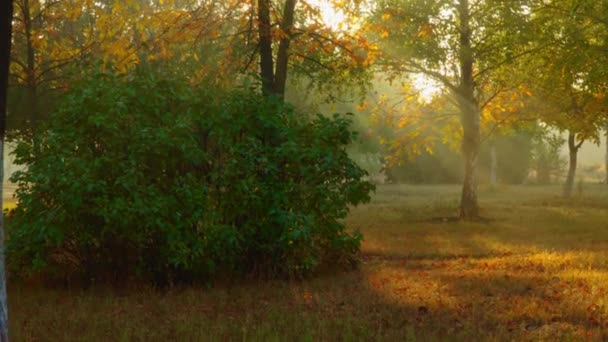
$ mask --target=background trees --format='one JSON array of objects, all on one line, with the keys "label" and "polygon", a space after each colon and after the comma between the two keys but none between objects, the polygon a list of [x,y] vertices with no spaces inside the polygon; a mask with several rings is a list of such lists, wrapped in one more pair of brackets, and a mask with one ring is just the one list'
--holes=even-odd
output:
[{"label": "background trees", "polygon": [[488,92],[487,88],[497,71],[529,52],[527,25],[530,20],[529,11],[525,1],[491,2],[461,0],[456,2],[444,1],[378,1],[372,26],[381,40],[385,68],[394,73],[417,73],[433,79],[444,87],[459,110],[462,130],[461,148],[464,156],[464,176],[460,215],[464,219],[475,219],[479,214],[476,190],[477,186],[476,171],[481,141],[481,111],[506,89],[498,88],[496,92]]},{"label": "background trees", "polygon": [[[446,127],[443,116],[434,121],[432,112],[419,111],[415,105],[398,109],[405,119],[399,121],[400,138],[390,143],[397,149],[421,150],[421,144],[431,148],[435,142],[450,135],[463,142],[463,151],[470,170],[481,150],[473,147],[487,141],[490,147],[489,154],[500,158],[491,147],[497,137],[531,129],[537,124],[548,126],[558,130],[567,130],[570,125],[573,135],[569,145],[571,161],[564,194],[570,195],[575,176],[577,153],[583,141],[599,142],[599,132],[606,119],[605,100],[606,87],[605,66],[605,21],[602,15],[591,15],[604,11],[606,2],[567,1],[461,2],[378,1],[367,31],[379,41],[382,54],[381,67],[393,75],[410,74],[410,83],[422,78],[433,79],[444,92],[436,92],[434,96],[447,95],[452,109],[440,110],[449,115],[460,112],[461,128],[452,129],[450,134],[445,130],[433,138],[428,132],[437,131],[433,126]],[[465,185],[463,189],[463,203],[475,202],[467,189],[474,172],[465,172]],[[476,115],[468,116],[462,114],[466,103],[476,103]],[[398,98],[416,100],[417,96],[407,94]],[[472,81],[466,80],[470,63]],[[490,180],[497,176],[491,167]],[[468,29],[461,18],[470,23]],[[473,14],[467,17],[467,8]]]},{"label": "background trees", "polygon": [[536,44],[543,44],[543,40],[554,42],[538,53],[527,57],[525,70],[543,70],[528,81],[537,97],[536,108],[540,120],[561,131],[567,131],[568,161],[568,171],[564,187],[564,196],[569,197],[572,193],[577,167],[578,151],[587,140],[598,144],[601,132],[605,126],[607,111],[605,99],[606,82],[605,73],[605,54],[598,52],[605,43],[606,25],[591,12],[606,10],[606,2],[586,2],[557,0],[543,3],[538,9],[536,16],[541,23]]}]

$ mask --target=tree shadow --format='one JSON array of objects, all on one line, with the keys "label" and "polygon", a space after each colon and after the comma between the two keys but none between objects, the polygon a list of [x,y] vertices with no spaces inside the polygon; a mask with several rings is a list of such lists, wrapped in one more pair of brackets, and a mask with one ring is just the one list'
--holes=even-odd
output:
[{"label": "tree shadow", "polygon": [[88,340],[113,339],[119,331],[124,339],[153,341],[174,340],[236,340],[241,339],[264,340],[380,340],[395,341],[418,340],[561,340],[608,340],[608,312],[605,305],[608,295],[608,271],[594,268],[599,275],[584,275],[584,265],[550,264],[516,255],[421,255],[409,256],[373,253],[369,252],[362,255],[363,260],[358,271],[339,272],[301,281],[263,281],[212,288],[189,287],[162,292],[151,290],[135,290],[118,295],[108,291],[86,291],[76,292],[38,289],[35,293],[10,287],[11,326],[14,340],[44,340],[65,341],[76,335]]}]

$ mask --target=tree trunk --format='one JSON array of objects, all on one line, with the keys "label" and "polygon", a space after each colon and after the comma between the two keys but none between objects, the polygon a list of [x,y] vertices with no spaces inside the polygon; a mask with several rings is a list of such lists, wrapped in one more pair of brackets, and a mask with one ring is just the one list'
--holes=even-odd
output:
[{"label": "tree trunk", "polygon": [[464,158],[465,168],[460,209],[460,218],[464,220],[473,220],[479,216],[479,212],[477,190],[477,165],[479,150],[479,127],[475,125],[473,115],[469,114],[463,114],[463,124],[464,132],[462,148]]},{"label": "tree trunk", "polygon": [[457,96],[461,114],[461,118],[463,129],[462,151],[464,159],[464,177],[460,209],[460,218],[464,220],[473,220],[479,216],[479,211],[477,193],[477,164],[480,142],[480,122],[479,105],[475,97],[475,85],[473,75],[473,67],[474,61],[473,50],[471,41],[470,14],[469,4],[468,0],[460,0],[458,8],[460,23],[460,53],[459,57],[460,67],[460,82]]},{"label": "tree trunk", "polygon": [[281,27],[282,34],[280,41],[277,56],[274,86],[274,94],[278,96],[282,99],[284,98],[287,76],[287,71],[289,55],[289,49],[291,40],[292,30],[294,19],[294,15],[296,0],[286,0]]},{"label": "tree trunk", "polygon": [[260,55],[260,73],[262,84],[262,91],[264,96],[270,96],[273,90],[274,76],[273,56],[272,49],[272,35],[270,13],[270,0],[258,0],[259,49]]},{"label": "tree trunk", "polygon": [[576,144],[576,133],[570,132],[568,137],[569,159],[569,167],[566,181],[564,187],[564,197],[568,198],[572,195],[577,165],[577,155],[579,150],[582,143]]},{"label": "tree trunk", "polygon": [[498,161],[497,158],[497,151],[495,143],[492,143],[490,147],[491,160],[490,175],[490,182],[492,186],[496,186],[497,184]]},{"label": "tree trunk", "polygon": [[298,0],[286,0],[282,20],[280,27],[281,31],[281,35],[277,52],[276,63],[273,59],[272,36],[270,13],[270,7],[271,5],[269,0],[258,0],[259,41],[260,61],[260,73],[262,84],[263,95],[267,97],[271,96],[275,96],[280,100],[284,100],[285,89],[287,77],[287,72],[292,31],[294,21],[295,7]]},{"label": "tree trunk", "polygon": [[[3,208],[4,161],[4,143],[6,128],[7,100],[7,95],[9,68],[11,45],[13,10],[13,1],[1,1],[0,13],[0,115],[0,208]],[[0,213],[0,341],[8,341],[8,321],[7,300],[6,283],[4,237],[4,220],[3,213]]]}]

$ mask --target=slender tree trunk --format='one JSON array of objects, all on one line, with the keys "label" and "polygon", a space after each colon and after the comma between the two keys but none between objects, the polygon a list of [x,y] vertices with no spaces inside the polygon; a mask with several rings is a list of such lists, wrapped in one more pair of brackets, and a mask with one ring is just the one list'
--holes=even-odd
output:
[{"label": "slender tree trunk", "polygon": [[274,93],[282,99],[284,98],[287,75],[287,71],[289,55],[289,50],[294,19],[294,13],[297,0],[286,0],[284,9],[283,18],[281,26],[282,36],[280,40],[277,57],[274,86]]},{"label": "slender tree trunk", "polygon": [[491,160],[490,175],[490,182],[492,186],[498,185],[497,184],[497,178],[498,166],[497,151],[495,143],[492,143],[490,147]]},{"label": "slender tree trunk", "polygon": [[480,122],[479,105],[475,97],[475,85],[473,75],[473,70],[474,58],[471,40],[470,17],[470,10],[468,0],[460,0],[458,8],[460,23],[460,81],[458,95],[458,101],[461,113],[461,118],[463,129],[462,151],[464,158],[465,169],[462,192],[460,211],[460,218],[466,220],[473,220],[479,216],[479,212],[477,192],[477,164],[479,152],[480,140]]},{"label": "slender tree trunk", "polygon": [[273,58],[272,37],[270,10],[271,5],[269,0],[258,0],[259,49],[260,53],[260,74],[262,81],[263,96],[275,96],[280,100],[284,99],[287,76],[287,72],[292,31],[294,21],[295,7],[298,0],[286,0],[283,12],[283,16],[280,27],[281,33],[276,58],[276,63]]},{"label": "slender tree trunk", "polygon": [[264,96],[269,96],[272,94],[274,86],[274,66],[272,48],[272,35],[270,13],[270,0],[258,0],[258,19],[259,41],[260,63],[260,73],[262,84],[262,91]]},{"label": "slender tree trunk", "polygon": [[576,173],[577,165],[577,159],[578,151],[583,142],[576,144],[576,133],[570,132],[568,137],[569,159],[569,167],[566,181],[564,187],[564,197],[568,198],[572,195]]},{"label": "slender tree trunk", "polygon": [[[13,10],[13,1],[0,1],[0,100],[0,208],[3,208],[4,158],[4,141],[6,129],[7,99],[7,95],[9,68],[11,45]],[[4,220],[3,213],[0,213],[0,341],[8,341],[8,318],[7,301],[4,240]]]}]

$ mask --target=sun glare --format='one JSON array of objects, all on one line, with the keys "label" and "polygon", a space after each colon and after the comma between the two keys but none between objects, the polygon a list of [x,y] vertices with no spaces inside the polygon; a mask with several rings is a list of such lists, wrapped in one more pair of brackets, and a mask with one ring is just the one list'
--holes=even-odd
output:
[{"label": "sun glare", "polygon": [[430,102],[434,96],[438,94],[441,90],[441,85],[437,82],[431,79],[423,74],[417,74],[413,76],[413,86],[420,91],[420,95],[425,101]]},{"label": "sun glare", "polygon": [[334,30],[340,29],[341,24],[345,22],[346,18],[345,14],[335,8],[329,1],[325,0],[309,0],[309,5],[319,8],[323,22],[329,27]]}]

